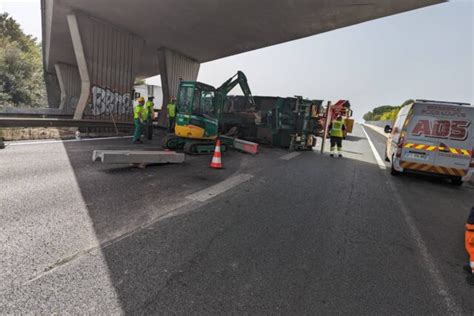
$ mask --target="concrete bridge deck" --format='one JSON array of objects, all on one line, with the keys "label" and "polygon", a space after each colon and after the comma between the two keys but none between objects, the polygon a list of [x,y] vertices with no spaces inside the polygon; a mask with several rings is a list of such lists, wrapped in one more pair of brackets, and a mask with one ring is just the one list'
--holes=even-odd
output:
[{"label": "concrete bridge deck", "polygon": [[[231,0],[178,1],[114,0],[42,0],[44,64],[50,105],[73,113],[76,120],[85,115],[101,116],[109,112],[126,115],[130,113],[132,100],[131,87],[135,79],[161,74],[164,100],[165,105],[171,96],[175,96],[179,79],[196,80],[201,63],[252,50],[301,38],[383,17],[440,3],[445,0],[290,0],[239,1]],[[275,60],[277,65],[285,60]]]}]

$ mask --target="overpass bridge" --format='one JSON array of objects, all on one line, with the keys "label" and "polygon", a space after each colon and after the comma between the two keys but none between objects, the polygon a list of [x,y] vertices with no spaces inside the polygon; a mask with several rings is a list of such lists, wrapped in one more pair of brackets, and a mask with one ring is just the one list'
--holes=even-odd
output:
[{"label": "overpass bridge", "polygon": [[112,114],[119,119],[128,119],[132,110],[131,88],[135,79],[161,74],[164,103],[175,95],[179,80],[196,80],[201,63],[309,36],[379,18],[443,2],[443,0],[242,0],[184,0],[180,1],[170,0],[153,1],[145,0],[128,1],[124,0],[42,0],[43,43],[45,76],[50,107],[57,107],[68,113],[73,114],[75,119],[90,118],[104,119]]}]

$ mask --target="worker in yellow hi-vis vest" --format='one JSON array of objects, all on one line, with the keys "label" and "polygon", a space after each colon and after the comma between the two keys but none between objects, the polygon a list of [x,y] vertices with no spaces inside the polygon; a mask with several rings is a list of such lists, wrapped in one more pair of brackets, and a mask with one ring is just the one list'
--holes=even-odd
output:
[{"label": "worker in yellow hi-vis vest", "polygon": [[135,107],[133,112],[134,118],[134,122],[135,130],[133,138],[133,143],[136,144],[141,144],[143,143],[140,138],[141,138],[142,130],[142,125],[147,115],[146,110],[144,106],[145,101],[143,97],[141,97],[137,100],[139,104]]},{"label": "worker in yellow hi-vis vest", "polygon": [[154,97],[153,96],[149,97],[146,103],[145,104],[145,108],[147,113],[146,124],[146,136],[148,140],[152,140],[153,132],[153,125],[154,105],[154,101],[153,103]]},{"label": "worker in yellow hi-vis vest", "polygon": [[331,145],[330,150],[330,156],[334,158],[335,151],[337,145],[338,156],[342,158],[342,143],[344,135],[344,132],[346,128],[342,119],[342,116],[338,115],[336,119],[332,121],[329,127],[330,135],[330,141]]},{"label": "worker in yellow hi-vis vest", "polygon": [[172,96],[171,101],[167,106],[167,111],[169,123],[168,128],[168,132],[173,133],[174,131],[175,122],[176,110],[176,98]]}]

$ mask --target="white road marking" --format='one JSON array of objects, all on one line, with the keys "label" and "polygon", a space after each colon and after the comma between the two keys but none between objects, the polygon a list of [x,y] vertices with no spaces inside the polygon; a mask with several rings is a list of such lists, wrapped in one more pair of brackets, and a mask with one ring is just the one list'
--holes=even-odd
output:
[{"label": "white road marking", "polygon": [[240,174],[229,178],[215,185],[187,196],[186,198],[193,201],[205,202],[205,201],[214,197],[232,188],[253,178],[253,175],[247,174]]},{"label": "white road marking", "polygon": [[362,125],[371,129],[376,132],[382,136],[386,138],[388,138],[388,136],[389,134],[384,132],[383,129],[377,126],[372,125],[368,124],[364,124]]},{"label": "white road marking", "polygon": [[148,228],[157,222],[163,219],[168,218],[171,213],[179,209],[193,204],[193,202],[191,201],[184,200],[176,204],[161,209],[163,213],[153,218],[148,221],[138,225],[126,232],[121,232],[102,242],[97,241],[96,245],[92,245],[88,248],[79,251],[67,257],[61,258],[41,272],[33,276],[22,284],[25,285],[32,283],[42,278],[47,275],[52,273],[56,270],[65,266],[83,256],[98,251],[102,252],[102,250],[107,248],[122,240],[127,238],[144,229]]},{"label": "white road marking", "polygon": [[302,153],[298,152],[292,152],[290,153],[289,153],[281,157],[280,158],[280,159],[285,160],[289,160],[294,158],[300,155]]},{"label": "white road marking", "polygon": [[378,165],[380,169],[381,169],[385,170],[386,168],[385,164],[381,158],[374,145],[369,136],[365,130],[365,129],[362,125],[361,127],[369,143],[369,145],[372,151]]},{"label": "white road marking", "polygon": [[67,265],[78,258],[93,252],[96,251],[100,251],[116,243],[133,235],[139,231],[146,229],[159,221],[183,214],[191,212],[203,206],[203,203],[194,203],[197,202],[204,202],[232,188],[253,178],[253,175],[247,174],[241,174],[229,178],[215,185],[197,192],[186,197],[186,199],[174,205],[166,207],[161,209],[161,214],[125,232],[121,232],[115,236],[107,240],[77,252],[68,257],[62,258],[55,263],[50,265],[45,271],[33,276],[22,285],[25,285],[34,282],[62,267]]},{"label": "white road marking", "polygon": [[78,139],[62,140],[46,141],[26,142],[6,142],[6,146],[17,146],[28,145],[47,144],[62,143],[73,142],[94,141],[106,140],[121,139],[127,138],[131,138],[134,136],[119,136],[115,137],[111,137],[91,138],[84,139],[76,140]]},{"label": "white road marking", "polygon": [[390,179],[388,181],[389,186],[392,191],[397,202],[399,203],[401,211],[409,229],[411,235],[415,242],[417,248],[421,255],[424,262],[424,268],[428,271],[432,278],[437,292],[443,299],[449,314],[457,315],[462,313],[460,308],[457,305],[441,276],[442,275],[435,265],[433,257],[431,256],[425,243],[422,238],[421,234],[417,228],[415,222],[409,212],[398,191]]}]

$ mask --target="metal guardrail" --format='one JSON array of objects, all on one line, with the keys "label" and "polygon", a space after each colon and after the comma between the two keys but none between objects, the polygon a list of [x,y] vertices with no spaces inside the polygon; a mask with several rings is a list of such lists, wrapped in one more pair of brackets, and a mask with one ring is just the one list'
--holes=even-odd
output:
[{"label": "metal guardrail", "polygon": [[132,128],[134,123],[130,122],[115,122],[110,121],[88,120],[78,120],[58,118],[23,118],[0,117],[0,128],[14,128],[21,127],[25,128],[30,127],[82,127],[105,128]]},{"label": "metal guardrail", "polygon": [[20,113],[0,112],[0,118],[4,117],[9,118],[55,118],[72,119],[74,115],[70,114],[48,114],[28,113]]}]

